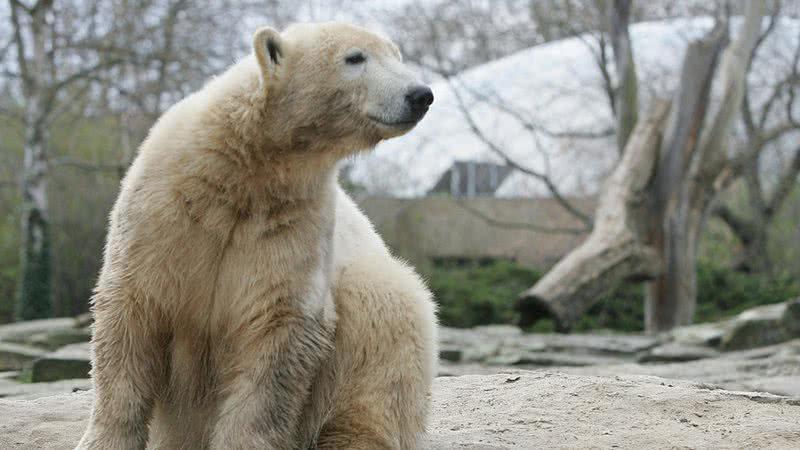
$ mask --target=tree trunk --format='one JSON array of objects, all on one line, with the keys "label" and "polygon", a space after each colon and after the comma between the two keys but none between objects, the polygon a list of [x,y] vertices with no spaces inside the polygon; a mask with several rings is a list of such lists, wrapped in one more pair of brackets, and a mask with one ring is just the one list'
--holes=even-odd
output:
[{"label": "tree trunk", "polygon": [[735,263],[735,270],[750,273],[765,273],[770,271],[772,267],[769,255],[768,246],[768,223],[764,220],[762,225],[756,227],[755,232],[750,240],[743,243],[742,251]]},{"label": "tree trunk", "polygon": [[[727,35],[727,26],[712,33],[707,45],[690,47],[684,65],[684,72],[678,96],[694,103],[692,96],[712,94],[700,109],[692,108],[694,114],[682,116],[695,118],[689,125],[689,132],[685,139],[677,138],[672,140],[672,147],[665,147],[665,157],[678,162],[659,171],[656,213],[664,212],[663,227],[654,227],[654,241],[664,243],[661,247],[664,265],[664,273],[648,286],[645,311],[645,330],[654,333],[691,323],[696,309],[696,260],[699,237],[712,200],[720,187],[720,178],[725,166],[726,150],[733,124],[742,104],[749,58],[760,33],[764,5],[760,2],[748,2],[745,21],[736,40],[725,48],[717,68],[715,62]],[[692,77],[688,69],[697,68],[699,77]],[[693,92],[692,86],[701,86],[700,92]],[[711,83],[704,72],[715,77]],[[697,59],[696,64],[689,64],[692,57]]]},{"label": "tree trunk", "polygon": [[19,18],[19,5],[12,1],[12,20],[20,70],[22,74],[25,99],[24,128],[24,161],[21,179],[22,200],[20,272],[18,276],[16,307],[16,319],[25,320],[48,317],[52,313],[51,296],[51,268],[47,190],[48,168],[46,151],[49,122],[55,93],[52,89],[54,62],[52,53],[48,51],[48,18],[52,11],[52,0],[45,0],[37,3],[32,9],[28,9],[31,41],[30,57],[26,59],[26,47],[23,40],[22,22]]},{"label": "tree trunk", "polygon": [[586,241],[564,258],[554,267],[532,288],[522,294],[516,306],[521,315],[520,325],[524,327],[543,317],[554,318],[558,331],[568,331],[579,317],[595,302],[623,279],[648,279],[659,273],[659,263],[656,251],[643,243],[649,208],[649,188],[658,157],[661,137],[670,104],[661,102],[655,105],[649,117],[638,125],[632,134],[621,161],[606,183],[600,197],[594,229]]},{"label": "tree trunk", "polygon": [[616,113],[618,150],[622,153],[637,123],[639,107],[638,100],[638,83],[629,32],[629,24],[631,8],[631,0],[614,0],[613,7],[608,8],[611,40],[618,80],[618,85],[615,93],[617,109]]},{"label": "tree trunk", "polygon": [[46,126],[42,122],[37,99],[29,99],[28,111],[26,111],[26,126],[24,146],[24,162],[22,178],[22,209],[21,236],[22,240],[21,253],[21,270],[18,281],[16,316],[18,320],[26,320],[49,317],[52,311],[51,302],[49,222],[47,194],[47,165],[45,147],[47,140]]},{"label": "tree trunk", "polygon": [[696,305],[696,267],[697,245],[703,221],[703,212],[684,204],[680,206],[667,217],[660,237],[663,241],[659,248],[663,267],[662,273],[646,286],[645,315],[645,330],[650,333],[668,330],[676,326],[690,324],[694,316]]},{"label": "tree trunk", "polygon": [[709,95],[718,56],[725,43],[726,31],[722,26],[718,26],[706,38],[691,43],[688,47],[684,58],[679,86],[673,100],[674,105],[664,138],[658,171],[655,177],[654,202],[650,217],[651,221],[646,241],[657,250],[663,265],[663,272],[646,286],[645,315],[645,328],[649,333],[669,329],[678,325],[691,323],[694,313],[694,300],[696,293],[696,247],[700,225],[697,211],[693,211],[690,205],[692,194],[688,187],[686,177],[701,134],[701,128],[706,115]]}]

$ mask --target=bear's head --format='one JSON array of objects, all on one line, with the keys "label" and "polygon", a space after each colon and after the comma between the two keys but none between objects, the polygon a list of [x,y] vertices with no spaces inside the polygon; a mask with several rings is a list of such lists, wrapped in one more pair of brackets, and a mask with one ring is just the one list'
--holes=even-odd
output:
[{"label": "bear's head", "polygon": [[279,121],[280,135],[286,136],[292,148],[304,151],[322,150],[336,153],[340,156],[371,148],[381,140],[404,134],[413,128],[424,116],[433,101],[433,94],[430,88],[420,83],[412,72],[404,65],[397,46],[379,35],[355,26],[337,23],[299,24],[291,26],[281,33],[271,28],[261,28],[254,34],[253,47],[260,72],[261,87],[269,110],[277,112],[271,118]]}]

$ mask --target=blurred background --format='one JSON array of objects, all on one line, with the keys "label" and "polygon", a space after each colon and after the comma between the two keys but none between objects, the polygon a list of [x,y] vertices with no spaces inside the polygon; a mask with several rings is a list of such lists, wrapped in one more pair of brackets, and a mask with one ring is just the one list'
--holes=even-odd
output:
[{"label": "blurred background", "polygon": [[800,145],[798,99],[800,44],[800,5],[799,1],[617,0],[412,0],[370,1],[2,0],[0,10],[0,323],[84,314],[101,264],[107,217],[122,177],[152,123],[171,105],[248,53],[250,35],[260,24],[281,27],[296,21],[342,20],[361,24],[390,36],[435,92],[436,102],[417,129],[343,165],[340,178],[396,254],[412,262],[427,279],[440,306],[441,323],[450,328],[512,323],[526,331],[662,332],[692,323],[726,320],[751,307],[784,302],[800,295]]}]

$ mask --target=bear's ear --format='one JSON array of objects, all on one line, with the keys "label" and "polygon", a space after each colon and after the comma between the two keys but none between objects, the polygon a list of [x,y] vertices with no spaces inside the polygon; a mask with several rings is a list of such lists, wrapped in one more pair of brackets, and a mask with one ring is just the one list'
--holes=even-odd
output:
[{"label": "bear's ear", "polygon": [[276,79],[278,69],[283,60],[284,52],[284,48],[281,36],[276,30],[268,27],[263,27],[256,31],[253,38],[253,47],[262,75],[262,81],[266,87],[270,81]]}]

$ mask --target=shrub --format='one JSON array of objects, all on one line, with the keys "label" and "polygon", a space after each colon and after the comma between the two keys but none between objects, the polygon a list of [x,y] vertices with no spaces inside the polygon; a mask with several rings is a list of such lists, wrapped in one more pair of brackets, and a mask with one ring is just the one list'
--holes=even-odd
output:
[{"label": "shrub", "polygon": [[[727,267],[705,261],[700,261],[697,268],[697,308],[694,320],[697,323],[721,320],[732,316],[746,309],[761,305],[779,302],[800,295],[800,284],[786,275],[759,274],[736,272]],[[639,284],[622,284],[596,304],[584,315],[576,326],[576,330],[581,331],[603,328],[613,329],[619,331],[642,331],[644,322],[644,287]]]},{"label": "shrub", "polygon": [[[461,327],[471,327],[476,325],[513,323],[515,316],[513,307],[518,294],[534,284],[541,276],[541,272],[511,262],[499,261],[480,266],[466,267],[459,266],[431,268],[426,273],[429,284],[439,304],[441,323],[446,326]],[[800,283],[787,276],[773,276],[765,274],[748,274],[733,271],[726,267],[707,262],[699,262],[698,267],[698,303],[695,322],[717,321],[736,314],[747,308],[782,301],[800,295]],[[594,305],[580,318],[573,331],[586,331],[604,329],[622,332],[642,332],[644,321],[644,289],[641,283],[621,283]],[[552,321],[542,320],[527,331],[550,332],[554,330]]]},{"label": "shrub", "polygon": [[784,274],[775,275],[763,274],[751,274],[733,271],[712,264],[707,263],[698,265],[697,279],[698,283],[698,303],[695,318],[695,322],[701,322],[717,320],[737,314],[746,309],[761,305],[780,302],[800,295],[800,282]]},{"label": "shrub", "polygon": [[532,285],[542,276],[537,270],[506,261],[494,261],[481,266],[465,267],[434,267],[427,270],[426,274],[429,285],[439,305],[439,317],[443,325],[455,327],[470,327],[480,325],[503,323],[512,323],[514,317],[513,304],[518,294]]}]

